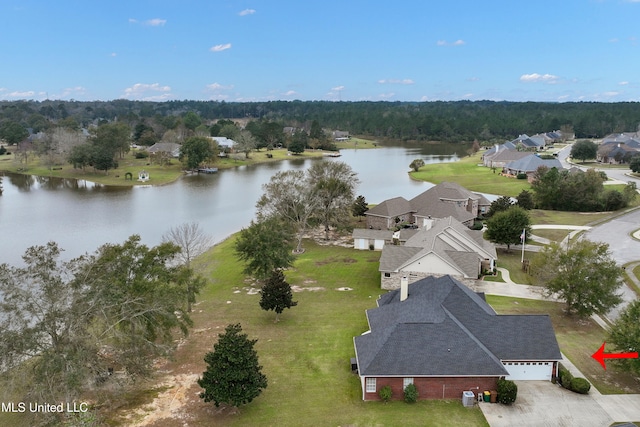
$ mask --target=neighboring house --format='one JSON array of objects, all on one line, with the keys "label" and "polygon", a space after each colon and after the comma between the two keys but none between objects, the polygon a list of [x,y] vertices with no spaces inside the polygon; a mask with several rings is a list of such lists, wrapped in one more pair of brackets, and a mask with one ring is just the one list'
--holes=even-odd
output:
[{"label": "neighboring house", "polygon": [[403,389],[410,383],[416,386],[420,399],[461,399],[463,391],[481,392],[496,389],[497,380],[502,377],[513,380],[550,380],[557,375],[557,364],[562,358],[549,315],[499,315],[485,302],[483,294],[477,294],[450,276],[428,277],[412,284],[404,280],[401,288],[382,295],[377,302],[378,307],[366,311],[369,330],[354,339],[357,369],[361,384],[363,400],[379,400],[379,390],[386,385],[391,387],[394,399],[403,399]]},{"label": "neighboring house", "polygon": [[226,137],[216,136],[215,137],[211,137],[217,144],[221,151],[224,150],[231,150],[232,148],[236,143],[235,141]]},{"label": "neighboring house", "polygon": [[370,209],[365,213],[367,228],[381,230],[393,228],[400,222],[405,222],[409,223],[413,222],[413,209],[410,203],[402,197],[398,197],[386,200]]},{"label": "neighboring house", "polygon": [[401,197],[386,200],[369,210],[365,213],[367,228],[380,230],[393,228],[399,223],[415,224],[418,228],[423,227],[426,221],[431,218],[441,218],[452,216],[469,227],[473,224],[474,219],[488,210],[490,203],[484,196],[474,193],[455,183],[443,182],[420,194],[409,201]]},{"label": "neighboring house", "polygon": [[530,137],[526,134],[522,134],[512,141],[509,141],[517,148],[521,150],[530,151],[538,151],[544,149],[544,139],[540,138],[536,138]]},{"label": "neighboring house", "polygon": [[539,167],[544,166],[550,168],[556,168],[559,170],[563,169],[561,162],[557,159],[542,159],[533,153],[528,156],[506,164],[503,168],[503,174],[511,176],[516,176],[523,173],[527,175],[528,182],[532,182],[535,172]]},{"label": "neighboring house", "polygon": [[482,157],[484,166],[491,168],[496,168],[500,169],[508,163],[517,160],[532,154],[526,151],[518,151],[512,143],[509,142],[504,144],[495,146],[484,153]]},{"label": "neighboring house", "polygon": [[181,145],[176,143],[168,142],[158,142],[146,149],[152,155],[159,155],[157,154],[164,155],[169,157],[178,158],[180,155],[180,151]]},{"label": "neighboring house", "polygon": [[625,133],[621,134],[612,134],[605,137],[598,148],[597,157],[597,161],[604,163],[615,164],[621,164],[629,161],[631,157],[640,154],[640,136],[636,133]]},{"label": "neighboring house", "polygon": [[345,141],[349,139],[350,139],[350,135],[348,131],[341,131],[337,130],[332,132],[333,139],[336,141]]},{"label": "neighboring house", "polygon": [[452,217],[443,219],[432,219],[424,229],[418,231],[406,241],[404,246],[384,245],[380,259],[381,289],[396,289],[400,287],[401,277],[408,277],[410,283],[428,276],[436,276],[451,275],[466,281],[475,281],[483,270],[493,270],[497,257],[495,246],[482,238],[482,231],[471,230]]}]

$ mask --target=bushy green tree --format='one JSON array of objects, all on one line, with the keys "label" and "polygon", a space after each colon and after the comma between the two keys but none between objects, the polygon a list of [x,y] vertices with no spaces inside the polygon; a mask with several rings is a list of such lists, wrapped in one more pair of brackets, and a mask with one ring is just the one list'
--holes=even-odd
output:
[{"label": "bushy green tree", "polygon": [[492,216],[487,222],[487,227],[486,236],[490,241],[494,243],[507,245],[507,250],[510,250],[510,245],[514,244],[518,244],[522,242],[522,233],[525,233],[525,240],[529,237],[531,228],[529,215],[525,210],[517,206],[513,206],[507,210],[499,212]]},{"label": "bushy green tree", "polygon": [[224,333],[219,336],[218,341],[213,347],[213,351],[206,354],[204,358],[207,365],[206,370],[197,381],[198,385],[205,390],[198,395],[206,402],[213,401],[217,408],[221,403],[236,407],[249,403],[261,394],[262,390],[266,388],[268,383],[266,377],[262,372],[254,346],[257,341],[248,339],[248,335],[243,332],[240,324],[227,325]]},{"label": "bushy green tree", "polygon": [[272,310],[276,312],[275,322],[279,322],[279,315],[283,312],[285,308],[290,308],[297,305],[297,301],[293,301],[293,297],[291,287],[288,282],[286,282],[284,274],[281,270],[274,270],[261,288],[261,298],[259,303],[261,308],[266,311]]},{"label": "bushy green tree", "polygon": [[534,208],[534,204],[533,197],[532,193],[526,190],[522,190],[518,195],[517,197],[517,201],[516,205],[526,210],[530,210]]},{"label": "bushy green tree", "polygon": [[217,155],[212,142],[207,137],[197,136],[192,136],[185,140],[181,147],[180,152],[179,159],[184,163],[186,168],[190,170],[195,170],[203,163],[209,161],[213,161]]},{"label": "bushy green tree", "polygon": [[640,155],[636,155],[632,157],[630,161],[629,166],[632,172],[636,173],[640,173]]},{"label": "bushy green tree", "polygon": [[425,165],[425,164],[424,160],[420,159],[414,159],[409,166],[411,168],[416,172],[418,172],[419,169]]},{"label": "bushy green tree", "polygon": [[414,383],[412,383],[407,385],[404,389],[404,401],[407,403],[413,403],[417,402],[419,396],[417,388]]},{"label": "bushy green tree", "polygon": [[567,248],[554,243],[546,247],[535,256],[531,264],[531,272],[543,283],[547,296],[556,295],[567,304],[567,314],[575,314],[582,317],[605,313],[622,301],[618,291],[621,285],[620,281],[622,272],[611,255],[607,244],[581,239],[574,242]]},{"label": "bushy green tree", "polygon": [[570,154],[571,157],[580,160],[584,163],[588,159],[595,159],[597,154],[598,145],[592,141],[588,140],[579,140],[573,144]]},{"label": "bushy green tree", "polygon": [[[640,352],[640,300],[634,300],[623,311],[610,329],[609,337],[607,341],[622,351],[629,352]],[[640,374],[640,359],[622,359],[613,361],[607,363],[615,363],[623,369],[636,375]]]},{"label": "bushy green tree", "polygon": [[513,202],[509,196],[502,196],[492,202],[486,215],[487,217],[491,217],[495,214],[499,212],[505,211],[513,206]]},{"label": "bushy green tree", "polygon": [[267,279],[274,270],[290,267],[294,261],[294,257],[292,253],[294,236],[291,228],[277,217],[273,216],[257,222],[252,221],[249,227],[241,229],[235,244],[236,253],[245,266],[244,270],[245,274],[253,275],[259,279]]}]

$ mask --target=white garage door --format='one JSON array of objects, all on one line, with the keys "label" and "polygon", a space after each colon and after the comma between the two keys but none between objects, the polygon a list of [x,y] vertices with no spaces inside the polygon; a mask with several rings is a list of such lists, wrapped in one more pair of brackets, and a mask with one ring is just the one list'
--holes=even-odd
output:
[{"label": "white garage door", "polygon": [[553,366],[553,362],[502,362],[509,373],[506,379],[511,380],[551,380]]}]

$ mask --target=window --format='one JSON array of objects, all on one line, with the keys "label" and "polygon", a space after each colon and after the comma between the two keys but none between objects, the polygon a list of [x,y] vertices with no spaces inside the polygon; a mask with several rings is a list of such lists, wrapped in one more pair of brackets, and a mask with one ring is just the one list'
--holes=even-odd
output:
[{"label": "window", "polygon": [[365,391],[368,392],[376,392],[376,378],[371,378],[367,377],[366,380],[366,384]]},{"label": "window", "polygon": [[391,273],[385,272],[384,275],[385,278],[389,278],[391,277]]},{"label": "window", "polygon": [[413,384],[413,378],[403,378],[403,391],[408,385]]}]

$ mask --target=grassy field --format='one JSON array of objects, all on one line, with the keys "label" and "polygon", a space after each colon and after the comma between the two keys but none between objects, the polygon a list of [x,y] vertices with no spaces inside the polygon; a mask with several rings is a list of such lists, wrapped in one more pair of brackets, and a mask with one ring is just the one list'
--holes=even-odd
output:
[{"label": "grassy field", "polygon": [[611,216],[610,212],[583,213],[577,212],[557,211],[534,209],[529,212],[532,224],[544,224],[575,225],[581,226],[596,222],[601,221]]},{"label": "grassy field", "polygon": [[334,143],[338,149],[366,149],[377,148],[381,145],[378,141],[374,140],[352,137],[347,141],[339,141]]},{"label": "grassy field", "polygon": [[[362,402],[359,378],[350,371],[349,359],[354,356],[353,337],[368,330],[365,310],[373,307],[381,291],[378,269],[379,252],[359,251],[344,248],[321,246],[305,240],[306,252],[298,257],[294,267],[286,273],[287,279],[296,290],[294,297],[299,305],[281,314],[279,323],[274,323],[275,313],[261,310],[251,282],[241,274],[242,266],[236,261],[233,251],[233,239],[228,239],[199,259],[199,266],[211,283],[200,296],[193,315],[195,326],[192,335],[180,348],[173,361],[161,369],[175,374],[198,375],[204,370],[203,355],[211,350],[217,335],[227,324],[239,322],[250,338],[258,338],[256,349],[269,383],[267,389],[252,403],[242,407],[237,414],[217,410],[212,403],[205,403],[196,397],[200,387],[192,383],[186,393],[190,398],[181,412],[189,414],[189,426],[259,426],[266,425],[293,426],[344,425],[355,426],[396,426],[399,421],[408,426],[487,426],[479,408],[464,408],[459,401],[424,401],[411,406],[401,402],[386,404],[378,402]],[[124,417],[124,412],[111,414],[111,422],[116,424]],[[175,425],[168,421],[157,425]]]},{"label": "grassy field", "polygon": [[608,362],[606,371],[591,356],[602,344],[606,339],[607,333],[591,319],[583,319],[564,315],[563,304],[545,301],[529,300],[487,295],[487,302],[500,314],[549,314],[553,325],[560,348],[564,355],[575,364],[590,382],[603,394],[634,393],[640,392],[640,380],[616,369],[614,363]]},{"label": "grassy field", "polygon": [[[82,169],[75,169],[69,164],[55,166],[53,170],[44,165],[38,157],[31,157],[27,164],[14,161],[13,155],[0,157],[0,171],[19,173],[27,173],[33,175],[80,179],[107,185],[127,186],[140,185],[162,185],[172,182],[181,177],[184,173],[182,165],[178,159],[172,159],[169,165],[165,166],[150,163],[149,159],[136,159],[133,150],[122,159],[118,159],[119,167],[106,173],[102,171],[95,171],[91,168]],[[319,157],[323,156],[323,151],[308,150],[298,155],[290,155],[286,149],[278,149],[270,151],[253,152],[247,160],[244,154],[237,154],[227,158],[218,159],[211,165],[220,169],[226,169],[241,166],[299,158]],[[149,172],[150,179],[146,182],[137,181],[138,173],[142,170]],[[134,176],[132,180],[126,180],[126,173],[130,173]]]},{"label": "grassy field", "polygon": [[518,195],[522,190],[530,190],[531,186],[527,181],[504,177],[488,168],[481,165],[481,151],[472,156],[464,158],[458,161],[450,163],[445,163],[429,164],[424,166],[417,172],[411,172],[410,174],[413,179],[426,181],[436,184],[445,181],[453,181],[472,191],[491,194],[506,195],[514,197]]}]

